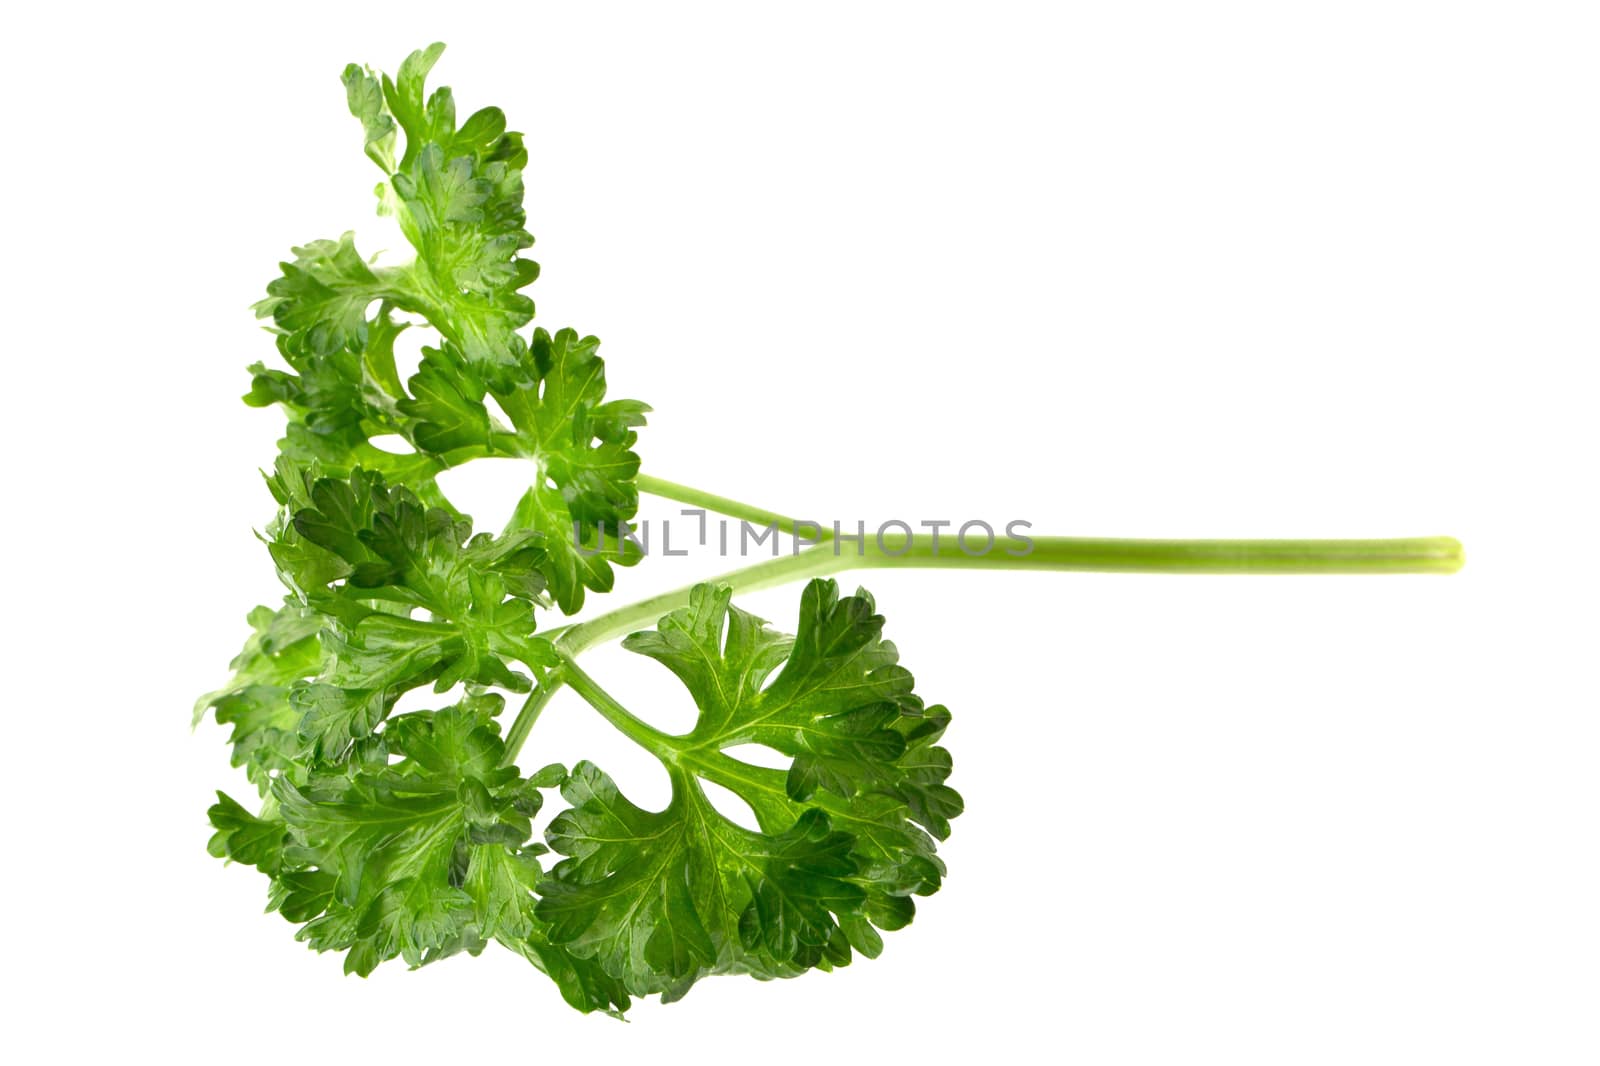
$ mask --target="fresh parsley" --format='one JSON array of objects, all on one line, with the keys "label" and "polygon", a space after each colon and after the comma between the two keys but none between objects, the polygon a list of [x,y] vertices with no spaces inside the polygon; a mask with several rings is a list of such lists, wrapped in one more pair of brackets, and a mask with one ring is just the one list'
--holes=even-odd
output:
[{"label": "fresh parsley", "polygon": [[[1448,538],[1378,541],[1125,541],[1041,536],[1025,557],[943,552],[926,536],[839,553],[826,543],[572,624],[549,626],[549,617],[573,614],[642,556],[631,540],[603,534],[634,517],[641,490],[796,532],[785,516],[640,473],[634,446],[649,409],[637,400],[610,399],[597,339],[569,329],[527,331],[535,308],[523,291],[538,275],[522,205],[527,148],[496,107],[459,120],[449,89],[424,90],[442,45],[410,55],[393,78],[351,65],[342,78],[369,157],[382,171],[378,210],[394,217],[416,254],[407,265],[377,265],[346,235],[299,246],[255,308],[273,332],[283,367],[255,364],[246,403],[283,410],[288,423],[268,485],[278,510],[263,536],[287,594],[279,607],[256,607],[231,681],[196,704],[229,729],[234,760],[260,792],[250,806],[221,793],[210,811],[212,854],[257,868],[270,879],[269,902],[315,950],[344,952],[345,970],[363,975],[394,957],[414,967],[499,942],[550,976],[572,1007],[620,1014],[637,995],[677,999],[711,973],[785,977],[875,956],[946,874],[936,849],[963,808],[941,740],[951,713],[918,695],[869,593],[844,594],[829,575],[856,566],[943,566],[1191,572],[1449,572],[1460,564],[1460,546]],[[522,771],[531,729],[551,695],[565,685],[665,765],[672,799],[660,813],[639,808],[592,762]],[[627,633],[624,646],[661,664],[693,697],[699,717],[689,733],[669,735],[634,715],[577,664],[584,649]],[[529,484],[504,530],[478,533],[438,487],[439,472],[488,455],[525,460]],[[790,637],[736,606],[735,591],[807,578]],[[403,382],[394,359],[397,335],[415,327],[433,331],[417,372]],[[760,829],[735,824],[708,802],[704,782],[731,789],[750,804]],[[400,696],[421,688],[464,693],[448,707],[394,714]],[[759,743],[789,759],[787,771],[749,764],[728,750]],[[534,841],[533,817],[557,795],[565,807]],[[404,440],[404,454],[372,444],[379,435]]]}]

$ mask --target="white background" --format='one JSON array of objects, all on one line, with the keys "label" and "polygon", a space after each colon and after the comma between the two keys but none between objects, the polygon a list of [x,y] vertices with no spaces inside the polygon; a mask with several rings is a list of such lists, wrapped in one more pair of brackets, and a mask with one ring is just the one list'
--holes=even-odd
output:
[{"label": "white background", "polygon": [[[1594,367],[1600,270],[1600,39],[1585,3],[634,6],[545,4],[16,7],[5,17],[6,567],[6,1009],[11,1062],[145,1053],[164,1062],[373,1061],[957,1061],[973,1054],[1087,1063],[1594,1063],[1600,1056],[1600,908]],[[539,321],[601,335],[615,391],[656,407],[639,447],[649,472],[818,518],[1028,518],[1037,532],[1148,536],[1460,536],[1470,563],[1458,577],[1280,579],[921,573],[867,575],[921,692],[952,706],[956,783],[969,803],[946,849],[951,877],[877,961],[774,985],[710,979],[678,1005],[639,1004],[629,1026],[569,1011],[545,978],[505,952],[359,980],[295,942],[254,872],[208,858],[204,811],[216,786],[243,793],[215,725],[188,732],[191,699],[223,678],[249,606],[279,595],[255,528],[271,511],[254,469],[269,464],[281,417],[241,406],[245,364],[272,354],[248,311],[290,245],[356,227],[369,251],[396,243],[370,214],[375,181],[336,79],[349,59],[387,67],[434,38],[451,42],[438,73],[467,110],[494,102],[528,135]],[[523,762],[597,757],[646,800],[660,781],[577,702],[548,709]],[[592,662],[643,714],[671,724],[684,697],[604,650]],[[621,580],[617,601],[727,568],[705,557],[651,560]],[[518,473],[499,469],[454,485],[481,520],[504,517]],[[747,605],[787,628],[795,594],[751,596]]]}]

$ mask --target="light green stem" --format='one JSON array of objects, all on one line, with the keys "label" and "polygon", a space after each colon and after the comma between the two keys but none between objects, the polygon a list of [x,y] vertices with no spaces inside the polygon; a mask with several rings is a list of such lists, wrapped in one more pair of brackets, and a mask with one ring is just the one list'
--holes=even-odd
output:
[{"label": "light green stem", "polygon": [[[952,536],[927,535],[831,539],[826,529],[815,546],[764,560],[709,579],[710,583],[728,585],[736,592],[748,592],[849,570],[912,568],[1189,574],[1450,574],[1463,565],[1463,548],[1455,538],[1435,537],[1360,540],[1170,540],[1032,536],[1026,547],[1015,541],[994,543],[984,554],[971,554]],[[694,585],[687,585],[548,633],[564,661],[547,673],[520,712],[507,736],[505,762],[512,762],[543,706],[562,684],[569,684],[619,729],[652,752],[672,751],[672,739],[631,714],[578,667],[572,658],[592,646],[655,623],[662,616],[687,604]],[[787,516],[641,473],[636,480],[640,490],[795,534],[803,523]]]},{"label": "light green stem", "polygon": [[635,483],[640,491],[767,527],[773,526],[786,535],[797,536],[800,528],[805,527],[807,538],[812,542],[827,541],[833,532],[817,523],[797,519],[722,496],[641,473],[636,476]]},{"label": "light green stem", "polygon": [[506,736],[502,765],[511,765],[546,704],[564,683],[564,666],[558,666],[543,674],[537,686],[524,702]]},{"label": "light green stem", "polygon": [[[917,568],[1194,574],[1363,574],[1454,573],[1462,564],[1462,546],[1449,537],[1367,540],[1142,540],[1036,536],[1026,554],[1012,554],[998,545],[985,555],[970,555],[960,549],[952,537],[915,536],[881,544],[869,535],[862,544],[837,541],[735,570],[708,580],[742,593],[854,569]],[[687,603],[692,584],[655,596],[564,629],[557,642],[572,655],[650,622]]]},{"label": "light green stem", "polygon": [[676,744],[673,738],[635,716],[606,691],[568,656],[562,664],[565,682],[622,733],[646,749],[669,761]]}]

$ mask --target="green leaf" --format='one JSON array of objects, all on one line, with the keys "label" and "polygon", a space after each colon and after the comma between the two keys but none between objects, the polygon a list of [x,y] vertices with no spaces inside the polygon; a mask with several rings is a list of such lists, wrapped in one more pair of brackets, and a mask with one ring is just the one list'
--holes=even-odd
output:
[{"label": "green leaf", "polygon": [[[546,552],[543,569],[557,604],[568,614],[581,609],[586,590],[609,591],[614,583],[613,566],[636,564],[643,550],[623,532],[637,510],[639,456],[632,450],[649,407],[634,400],[605,400],[605,375],[596,340],[565,329],[554,335],[536,329],[532,346],[492,389],[451,342],[425,349],[421,366],[395,398],[392,324],[384,313],[373,321],[364,352],[296,359],[303,372],[299,377],[258,368],[252,402],[280,402],[292,416],[289,432],[280,446],[283,456],[333,475],[348,475],[358,468],[381,473],[390,483],[406,486],[441,509],[450,509],[433,479],[442,469],[488,454],[526,459],[530,485],[515,510],[507,531],[540,533]],[[391,430],[416,450],[394,455],[373,447],[370,435]],[[490,415],[486,398],[491,395],[513,424],[502,426]]]},{"label": "green leaf", "polygon": [[[432,476],[449,465],[450,459],[418,450],[402,455],[379,449],[370,442],[376,435],[397,436],[411,443],[411,428],[397,404],[407,398],[395,368],[394,343],[407,324],[394,320],[389,303],[384,303],[370,320],[363,317],[351,333],[340,333],[338,343],[327,343],[324,327],[314,324],[303,333],[279,331],[277,348],[293,373],[258,364],[251,365],[252,384],[244,402],[257,407],[279,404],[290,419],[286,435],[279,445],[282,454],[302,462],[318,461],[327,473],[347,473],[358,466],[380,472],[423,493],[430,490]],[[279,317],[293,322],[291,301],[275,304]],[[270,300],[258,305],[258,310],[272,304]]]},{"label": "green leaf", "polygon": [[255,305],[258,317],[271,317],[284,340],[285,354],[327,357],[341,351],[359,352],[367,345],[369,324],[367,310],[375,302],[404,295],[407,291],[402,272],[375,269],[356,251],[353,233],[346,232],[337,240],[318,240],[293,249],[295,260],[279,264],[283,274],[268,285],[266,298]]},{"label": "green leaf", "polygon": [[[352,234],[299,246],[256,307],[257,316],[271,317],[288,371],[253,365],[251,390],[245,399],[254,406],[282,403],[292,419],[282,450],[297,459],[320,461],[329,472],[347,472],[359,465],[415,487],[450,463],[417,459],[452,450],[456,437],[439,435],[429,413],[422,414],[423,440],[395,404],[409,401],[394,371],[393,338],[404,325],[391,321],[392,308],[423,316],[477,372],[504,378],[525,360],[528,345],[515,331],[533,318],[533,303],[518,291],[537,278],[537,265],[519,255],[533,240],[524,227],[522,170],[528,160],[519,134],[507,131],[503,114],[493,107],[476,113],[457,129],[453,99],[447,88],[425,98],[424,79],[444,48],[436,45],[409,56],[394,83],[352,64],[343,75],[349,109],[361,121],[367,155],[384,170],[379,209],[395,216],[417,256],[411,263],[381,267],[358,253]],[[399,434],[417,453],[390,461],[369,442],[375,434]],[[394,157],[398,132],[405,135],[404,155]],[[470,442],[487,443],[481,431]],[[418,404],[438,400],[418,395]]]},{"label": "green leaf", "polygon": [[634,482],[640,458],[631,450],[649,407],[636,401],[605,401],[605,365],[597,353],[599,341],[566,328],[552,335],[540,328],[535,332],[526,374],[512,386],[494,391],[497,402],[514,424],[515,436],[507,445],[534,463],[533,482],[518,504],[508,528],[534,529],[544,534],[549,551],[546,570],[558,605],[569,615],[582,607],[585,589],[608,592],[615,581],[611,565],[634,565],[643,553],[620,529],[637,512],[638,492]]},{"label": "green leaf", "polygon": [[209,809],[208,818],[215,830],[207,849],[214,856],[256,867],[270,876],[276,876],[281,871],[286,840],[286,827],[280,819],[261,818],[251,814],[236,801],[219,791],[218,802]]},{"label": "green leaf", "polygon": [[539,847],[526,843],[541,800],[537,783],[500,764],[505,752],[492,716],[499,701],[478,698],[444,710],[403,715],[391,722],[385,738],[393,761],[366,765],[349,775],[316,778],[303,788],[281,779],[274,788],[287,836],[281,859],[283,870],[319,876],[328,888],[324,910],[311,916],[300,907],[301,937],[318,950],[345,950],[347,971],[365,975],[383,961],[398,956],[415,966],[496,936],[532,935],[532,925],[516,925],[508,914],[529,915],[527,895],[537,877],[503,879],[485,888],[483,870],[533,863]]},{"label": "green leaf", "polygon": [[411,396],[398,402],[398,410],[413,421],[409,434],[420,450],[440,454],[466,448],[487,452],[490,448],[492,421],[483,400],[485,387],[454,347],[446,341],[442,348],[425,348],[418,373],[409,380]]},{"label": "green leaf", "polygon": [[[803,591],[797,637],[791,640],[766,628],[762,621],[733,606],[728,587],[699,586],[690,596],[690,605],[663,618],[656,630],[627,637],[623,646],[666,664],[693,693],[701,714],[687,741],[693,748],[717,751],[738,744],[759,743],[793,758],[783,789],[790,801],[809,802],[820,788],[841,799],[878,795],[904,803],[913,819],[940,838],[949,834],[948,819],[961,811],[960,797],[942,783],[950,770],[948,752],[932,745],[950,719],[944,707],[927,708],[915,693],[913,676],[899,664],[896,646],[882,638],[883,620],[866,590],[841,599],[836,581],[817,579]],[[779,663],[783,667],[769,685],[765,683]]]},{"label": "green leaf", "polygon": [[672,803],[661,813],[645,812],[623,798],[610,778],[591,764],[579,763],[562,791],[572,808],[555,818],[547,836],[554,849],[568,856],[542,886],[536,914],[550,924],[550,938],[581,957],[593,958],[635,994],[661,992],[677,998],[699,977],[715,971],[786,977],[822,963],[839,930],[833,914],[858,915],[864,907],[865,892],[852,881],[857,872],[849,835],[832,832],[821,811],[806,811],[789,829],[773,835],[751,832],[721,816],[687,777],[675,777]]},{"label": "green leaf", "polygon": [[198,698],[194,711],[195,725],[212,708],[219,724],[232,727],[233,765],[244,767],[251,781],[265,793],[274,772],[295,772],[305,749],[297,733],[298,713],[290,707],[289,692],[295,684],[317,673],[321,662],[321,649],[317,635],[322,623],[318,615],[292,599],[277,610],[259,605],[247,615],[253,634],[229,666],[236,672],[229,685]]},{"label": "green leaf", "polygon": [[[700,713],[695,728],[681,737],[663,739],[660,754],[674,784],[667,809],[651,813],[631,804],[604,773],[586,762],[575,768],[562,793],[573,808],[554,819],[546,839],[564,858],[541,888],[538,909],[554,941],[598,962],[636,994],[659,992],[673,999],[707,973],[742,972],[768,977],[846,964],[854,951],[874,957],[882,947],[877,929],[901,928],[914,914],[910,896],[935,892],[944,871],[933,844],[961,809],[960,796],[948,787],[949,754],[934,745],[950,718],[944,708],[923,706],[866,592],[841,598],[835,582],[818,580],[805,588],[797,637],[787,638],[731,604],[727,587],[697,586],[688,606],[663,618],[655,631],[630,636],[624,646],[663,662],[691,690]],[[736,825],[709,804],[701,780],[731,789],[751,804],[761,831]],[[755,766],[726,754],[724,747],[760,743],[793,758],[788,773]]]},{"label": "green leaf", "polygon": [[339,758],[352,742],[372,732],[402,693],[429,683],[440,691],[462,682],[526,691],[531,681],[513,663],[539,668],[552,661],[547,642],[534,636],[534,607],[543,603],[542,547],[538,534],[523,530],[500,537],[472,535],[469,518],[425,504],[406,488],[387,485],[381,475],[358,470],[348,478],[325,478],[283,462],[272,484],[285,509],[285,518],[273,527],[275,553],[286,580],[323,619],[323,663],[316,679],[293,686],[289,701],[299,716],[298,730],[321,758]]},{"label": "green leaf", "polygon": [[356,64],[348,64],[343,73],[342,81],[346,88],[347,104],[352,115],[361,121],[365,137],[365,151],[369,158],[387,173],[394,169],[395,122],[386,109],[382,85],[372,73]]},{"label": "green leaf", "polygon": [[[534,304],[520,291],[537,278],[537,265],[520,254],[534,242],[525,228],[522,174],[528,154],[498,108],[484,108],[458,125],[450,89],[426,90],[425,81],[444,49],[438,43],[409,55],[393,80],[353,65],[343,73],[347,104],[362,124],[366,154],[384,171],[379,210],[394,215],[416,255],[409,264],[379,267],[358,253],[352,235],[302,245],[255,309],[272,320],[287,371],[254,364],[248,404],[283,406],[291,421],[279,451],[334,476],[373,470],[449,511],[434,479],[440,471],[474,458],[500,454],[529,460],[528,489],[511,526],[544,534],[550,587],[559,606],[569,614],[581,608],[586,590],[609,591],[615,566],[636,563],[643,551],[620,530],[636,514],[638,457],[631,450],[648,408],[638,401],[604,400],[604,374],[595,338],[536,330],[531,345],[517,331],[533,317]],[[417,372],[403,388],[395,368],[396,310],[421,315],[444,339],[428,349]],[[515,424],[499,425],[485,400],[490,392]],[[377,436],[404,441],[406,451],[373,446]]]},{"label": "green leaf", "polygon": [[[444,87],[425,97],[424,80],[444,48],[438,44],[407,57],[394,81],[382,79],[383,95],[389,114],[405,135],[404,153],[389,175],[389,192],[384,201],[418,254],[414,266],[416,307],[458,347],[470,363],[491,377],[518,364],[526,346],[515,331],[532,319],[535,305],[519,291],[537,278],[538,265],[519,254],[534,242],[525,227],[522,172],[528,161],[520,134],[506,130],[504,116],[493,107],[476,113],[457,128],[453,95]],[[370,155],[374,129],[381,145],[387,129],[372,104],[370,89],[362,84],[357,113],[366,129]],[[375,160],[389,173],[388,156],[379,151]]]}]

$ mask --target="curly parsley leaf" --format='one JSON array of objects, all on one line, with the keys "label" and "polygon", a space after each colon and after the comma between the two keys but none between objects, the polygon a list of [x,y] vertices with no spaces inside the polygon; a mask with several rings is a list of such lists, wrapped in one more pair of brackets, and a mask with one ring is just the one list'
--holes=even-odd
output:
[{"label": "curly parsley leaf", "polygon": [[637,511],[638,493],[634,480],[640,462],[632,447],[649,407],[635,400],[605,400],[604,363],[596,353],[599,341],[566,328],[553,335],[536,329],[531,352],[535,372],[510,389],[496,393],[496,398],[516,429],[512,447],[536,464],[537,475],[515,510],[510,526],[541,531],[551,548],[546,571],[559,606],[569,614],[582,607],[585,589],[608,592],[614,582],[611,564],[632,565],[643,555],[637,544],[620,534],[621,524]]},{"label": "curly parsley leaf", "polygon": [[301,784],[278,778],[271,813],[255,816],[223,793],[211,810],[213,854],[257,867],[273,879],[272,906],[302,927],[298,936],[319,951],[345,951],[345,971],[364,975],[396,956],[415,967],[464,951],[475,955],[491,940],[500,941],[551,972],[572,1004],[584,1010],[622,1010],[628,1005],[625,991],[593,967],[550,943],[535,914],[533,892],[542,876],[537,857],[544,847],[530,841],[532,819],[541,806],[541,790],[562,780],[562,767],[550,766],[529,777],[504,764],[505,750],[494,717],[499,710],[499,698],[485,695],[448,708],[398,716],[384,729],[383,750],[341,774],[324,774]]},{"label": "curly parsley leaf", "polygon": [[[528,159],[520,134],[507,130],[503,114],[497,108],[484,108],[456,127],[453,95],[444,87],[424,98],[424,80],[444,48],[437,44],[408,58],[394,81],[353,65],[344,72],[347,102],[365,130],[367,155],[385,171],[386,181],[379,187],[380,209],[394,215],[417,256],[410,264],[380,268],[358,254],[351,236],[312,242],[298,249],[256,308],[258,316],[270,317],[288,349],[297,354],[325,356],[364,348],[369,327],[368,308],[379,300],[420,315],[454,343],[483,372],[494,373],[515,367],[527,345],[515,332],[533,318],[534,304],[519,291],[538,277],[537,265],[519,254],[534,241],[524,227],[522,171]],[[395,159],[396,128],[404,135],[404,153]]]},{"label": "curly parsley leaf", "polygon": [[[407,293],[397,301],[425,317],[460,348],[469,362],[493,378],[516,365],[526,345],[515,331],[532,320],[535,305],[519,291],[537,279],[538,266],[519,254],[534,241],[525,228],[522,173],[529,159],[520,134],[509,130],[499,108],[483,108],[457,126],[453,93],[443,87],[426,96],[423,82],[444,49],[438,44],[409,56],[393,81],[351,65],[343,75],[352,112],[363,122],[369,156],[385,171],[389,181],[379,190],[384,209],[393,213],[418,255],[406,278]],[[395,126],[404,134],[404,152],[397,161],[393,155]]]},{"label": "curly parsley leaf", "polygon": [[322,624],[320,615],[291,598],[278,610],[258,605],[246,618],[254,632],[230,665],[236,674],[227,686],[198,698],[193,714],[196,725],[208,710],[214,710],[217,723],[232,727],[233,765],[244,767],[251,781],[265,793],[273,773],[291,771],[298,766],[305,748],[297,733],[299,714],[289,705],[290,688],[318,671],[323,653],[317,636]]},{"label": "curly parsley leaf", "polygon": [[[656,630],[631,636],[624,645],[666,664],[692,692],[700,713],[694,730],[660,743],[674,788],[668,808],[656,814],[633,806],[599,768],[580,763],[562,789],[572,808],[555,818],[546,839],[563,858],[541,890],[539,915],[550,923],[552,938],[600,964],[637,994],[681,995],[705,973],[742,972],[768,977],[846,964],[855,950],[872,957],[882,948],[877,929],[901,928],[914,914],[910,896],[935,892],[943,872],[932,838],[945,836],[963,804],[948,784],[949,754],[934,744],[948,721],[948,711],[923,706],[865,591],[841,599],[836,583],[817,579],[804,592],[797,636],[791,640],[731,604],[727,587],[698,586],[688,606],[663,618]],[[748,802],[758,818],[759,833],[736,824],[710,805],[700,779],[731,789]],[[727,754],[723,748],[757,742],[793,758],[788,773],[757,767]]]},{"label": "curly parsley leaf", "polygon": [[[586,590],[609,591],[615,565],[632,565],[643,553],[621,530],[636,512],[638,458],[631,450],[649,407],[634,400],[605,400],[604,370],[596,338],[536,329],[530,344],[518,331],[533,316],[533,304],[520,291],[537,277],[537,266],[520,255],[533,241],[524,227],[522,172],[528,153],[497,108],[481,109],[459,124],[449,88],[426,91],[424,81],[444,49],[438,44],[410,55],[393,80],[353,65],[344,72],[347,103],[363,127],[367,154],[387,175],[379,188],[380,210],[394,215],[417,256],[411,263],[384,267],[358,253],[352,234],[299,246],[255,311],[270,318],[287,371],[255,364],[248,404],[282,406],[290,418],[281,453],[333,475],[372,470],[444,507],[435,476],[474,457],[503,456],[527,460],[530,488],[516,511],[512,528],[537,530],[547,538],[547,579],[556,601],[567,614],[581,609]],[[403,311],[420,316],[441,334],[409,381],[401,382],[393,351]],[[378,436],[405,443],[404,452],[373,445]],[[513,423],[501,425],[489,398]]]},{"label": "curly parsley leaf", "polygon": [[293,687],[289,700],[299,715],[298,730],[323,758],[336,756],[375,728],[402,693],[431,682],[439,692],[461,682],[527,692],[532,682],[512,664],[538,667],[553,661],[546,642],[534,636],[534,607],[544,604],[541,537],[527,530],[500,537],[472,534],[470,520],[440,507],[428,506],[407,488],[387,485],[381,475],[357,469],[348,479],[317,477],[314,472],[283,464],[273,482],[286,506],[285,519],[276,526],[286,580],[326,622],[321,640],[327,656],[317,678]]},{"label": "curly parsley leaf", "polygon": [[[598,354],[599,339],[565,328],[552,335],[541,327],[511,377],[491,386],[450,343],[424,350],[419,370],[408,382],[409,393],[394,405],[403,433],[421,451],[437,456],[441,465],[454,465],[462,456],[497,455],[527,460],[530,483],[507,528],[542,533],[547,549],[545,572],[557,604],[569,615],[581,608],[586,590],[609,592],[614,580],[612,565],[633,565],[643,556],[639,546],[620,532],[639,507],[635,477],[641,462],[633,447],[650,408],[637,400],[606,400],[604,362]],[[512,423],[502,426],[490,412],[490,398]]]}]

